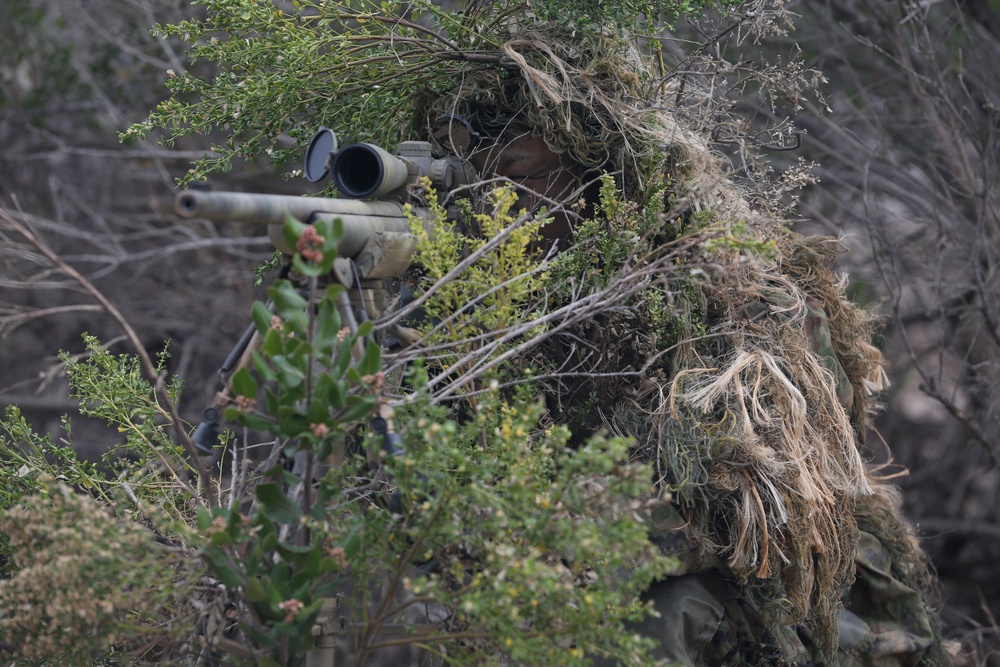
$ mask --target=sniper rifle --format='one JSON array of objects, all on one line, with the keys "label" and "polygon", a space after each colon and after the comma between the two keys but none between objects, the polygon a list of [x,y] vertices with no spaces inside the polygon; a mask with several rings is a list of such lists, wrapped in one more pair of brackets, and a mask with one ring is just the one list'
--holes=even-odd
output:
[{"label": "sniper rifle", "polygon": [[[409,204],[411,214],[426,221],[430,215],[424,206],[427,181],[437,192],[446,193],[475,182],[477,175],[471,164],[457,154],[435,159],[433,145],[426,141],[408,141],[398,144],[396,156],[371,143],[355,143],[338,150],[337,138],[330,128],[321,128],[311,141],[305,155],[304,176],[311,182],[319,182],[330,175],[342,199],[195,190],[182,191],[175,200],[175,210],[181,217],[267,224],[269,237],[277,249],[286,255],[293,255],[281,229],[288,215],[308,225],[320,220],[340,219],[343,229],[332,271],[334,278],[349,289],[361,290],[375,280],[401,276],[411,264],[416,248],[416,237],[410,230],[410,219],[403,208]],[[251,324],[218,371],[225,387],[213,404],[203,412],[203,420],[193,433],[194,444],[206,455],[212,454],[218,440],[218,427],[222,409],[231,400],[226,383],[233,368],[247,363],[246,353],[256,335],[255,327]],[[450,139],[454,128],[463,129],[464,120],[455,117],[442,117],[442,126]],[[346,300],[342,309],[349,325],[356,320]]]}]

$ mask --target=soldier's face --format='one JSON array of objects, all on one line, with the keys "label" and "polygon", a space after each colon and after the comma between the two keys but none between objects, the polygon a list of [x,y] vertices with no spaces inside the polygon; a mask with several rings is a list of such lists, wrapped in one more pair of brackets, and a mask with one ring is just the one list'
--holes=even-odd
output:
[{"label": "soldier's face", "polygon": [[[493,145],[476,152],[471,159],[481,175],[485,177],[497,176],[505,178],[518,185],[519,198],[515,208],[536,211],[543,206],[551,209],[558,204],[568,205],[579,187],[580,180],[574,165],[567,155],[554,153],[540,137],[533,136],[527,131],[511,131]],[[560,245],[565,248],[571,236],[570,211],[561,211],[553,214],[553,220],[542,228],[542,236],[547,242],[563,241]]]}]

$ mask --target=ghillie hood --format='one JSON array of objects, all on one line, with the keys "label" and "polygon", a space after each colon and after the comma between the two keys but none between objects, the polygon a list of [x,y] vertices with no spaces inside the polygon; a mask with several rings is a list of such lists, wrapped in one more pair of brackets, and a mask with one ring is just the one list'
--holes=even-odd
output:
[{"label": "ghillie hood", "polygon": [[510,126],[530,127],[554,152],[567,155],[593,175],[604,173],[613,175],[624,193],[630,198],[641,197],[652,185],[648,178],[681,178],[692,184],[708,172],[704,146],[683,129],[680,115],[659,112],[650,103],[665,91],[649,72],[643,58],[633,44],[619,37],[597,32],[577,34],[560,24],[550,23],[513,27],[495,63],[485,66],[470,65],[459,78],[458,88],[443,94],[429,90],[417,99],[414,129],[417,137],[432,133],[435,119],[449,113],[466,119],[486,140],[495,140]]}]

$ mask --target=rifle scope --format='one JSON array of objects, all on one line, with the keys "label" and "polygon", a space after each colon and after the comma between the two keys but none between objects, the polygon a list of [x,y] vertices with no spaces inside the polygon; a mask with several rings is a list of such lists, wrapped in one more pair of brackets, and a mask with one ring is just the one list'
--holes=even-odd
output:
[{"label": "rifle scope", "polygon": [[456,155],[434,160],[432,144],[426,141],[403,141],[397,147],[399,155],[393,155],[377,145],[366,143],[351,144],[339,150],[335,132],[322,126],[314,136],[306,150],[303,173],[307,180],[316,183],[330,175],[342,197],[349,199],[383,199],[402,200],[409,195],[404,190],[408,184],[418,184],[420,177],[427,177],[435,188],[446,191],[474,182],[477,177],[476,171],[468,161]]},{"label": "rifle scope", "polygon": [[345,197],[360,199],[379,198],[402,187],[407,183],[409,172],[405,162],[373,144],[359,143],[347,146],[336,152],[331,169],[331,174],[338,191]]}]

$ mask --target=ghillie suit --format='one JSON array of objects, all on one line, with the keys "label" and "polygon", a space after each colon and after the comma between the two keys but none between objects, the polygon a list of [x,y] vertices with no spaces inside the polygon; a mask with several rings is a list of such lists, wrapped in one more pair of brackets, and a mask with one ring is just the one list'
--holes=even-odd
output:
[{"label": "ghillie suit", "polygon": [[[782,220],[752,211],[752,194],[727,179],[707,140],[685,125],[683,107],[655,108],[659,100],[679,101],[678,93],[649,78],[637,55],[620,40],[591,35],[573,36],[557,26],[538,25],[513,31],[496,66],[471,63],[458,91],[430,94],[418,104],[416,133],[425,134],[444,113],[460,116],[489,141],[504,141],[508,127],[529,128],[553,151],[570,157],[581,183],[598,183],[601,173],[611,176],[619,206],[596,204],[600,228],[576,229],[575,242],[553,265],[574,267],[573,257],[591,257],[587,290],[607,293],[614,306],[545,339],[519,362],[555,379],[548,383],[552,418],[584,434],[603,427],[635,439],[635,456],[653,463],[658,494],[673,501],[651,520],[651,537],[681,559],[670,587],[649,596],[660,613],[707,592],[706,613],[713,618],[692,634],[667,622],[642,626],[666,645],[674,641],[695,646],[664,656],[700,664],[949,664],[924,594],[933,578],[891,491],[863,461],[860,448],[875,393],[883,387],[882,356],[871,344],[873,316],[846,299],[844,282],[833,274],[833,259],[842,247],[833,239],[807,239],[789,231]],[[593,206],[597,185],[585,189]]]}]

